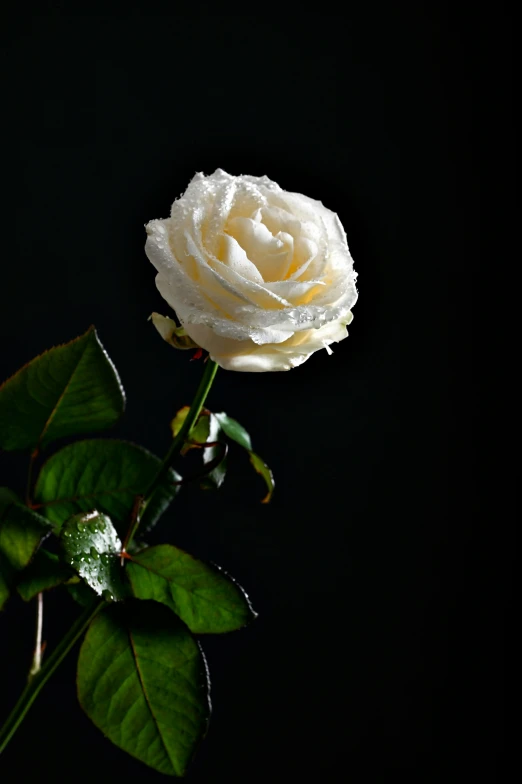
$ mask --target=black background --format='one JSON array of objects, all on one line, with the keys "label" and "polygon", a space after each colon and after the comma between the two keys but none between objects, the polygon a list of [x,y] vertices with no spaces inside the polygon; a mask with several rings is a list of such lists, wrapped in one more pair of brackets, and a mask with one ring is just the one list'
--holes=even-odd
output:
[{"label": "black background", "polygon": [[[264,488],[239,451],[222,491],[212,496],[187,488],[153,535],[221,564],[245,586],[260,616],[250,629],[203,641],[212,677],[214,711],[209,733],[187,778],[193,782],[352,781],[459,781],[476,764],[495,781],[502,749],[501,619],[497,607],[480,606],[495,628],[459,649],[448,618],[456,610],[455,632],[466,627],[470,612],[449,583],[456,538],[471,526],[472,444],[462,433],[478,410],[459,384],[472,368],[466,341],[472,332],[472,308],[488,306],[487,283],[474,293],[457,283],[473,279],[482,246],[484,178],[489,169],[510,165],[511,19],[498,3],[493,17],[455,12],[449,4],[356,4],[341,15],[258,7],[248,16],[203,3],[189,11],[175,2],[112,14],[43,3],[34,14],[25,6],[13,7],[4,24],[2,163],[5,204],[0,314],[2,378],[47,347],[73,338],[94,323],[121,376],[128,398],[126,416],[110,435],[125,437],[163,455],[169,442],[168,422],[177,408],[191,400],[202,366],[164,344],[146,319],[153,310],[167,313],[143,250],[145,222],[165,215],[196,171],[267,174],[284,188],[318,198],[341,216],[359,277],[360,298],[348,339],[288,374],[219,374],[207,404],[214,410],[226,410],[249,428],[256,449],[272,466],[278,486],[270,507],[259,504]],[[35,774],[49,781],[163,779],[106,742],[77,706],[74,686],[75,656],[70,657],[47,685],[2,759],[1,782],[24,781]],[[8,673],[0,691],[2,714],[15,702],[30,662],[35,608],[12,601],[0,619],[1,661]],[[78,611],[68,598],[48,597],[44,636],[52,646]],[[23,488],[26,456],[0,454],[1,483]],[[489,134],[494,125],[502,131],[493,157]],[[456,423],[455,410],[462,401],[464,416]]]}]

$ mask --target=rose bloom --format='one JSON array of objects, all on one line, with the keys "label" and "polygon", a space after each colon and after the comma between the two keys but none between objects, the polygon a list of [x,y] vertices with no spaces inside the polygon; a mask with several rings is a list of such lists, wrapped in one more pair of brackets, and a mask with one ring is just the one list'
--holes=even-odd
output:
[{"label": "rose bloom", "polygon": [[324,348],[331,354],[330,344],[345,339],[357,297],[355,273],[344,230],[337,215],[315,200],[303,195],[284,191],[267,177],[232,176],[219,169],[211,175],[196,174],[185,192],[172,206],[170,218],[150,221],[147,225],[146,253],[157,271],[156,284],[162,296],[175,311],[184,329],[193,341],[209,352],[211,359],[225,369],[239,371],[276,371],[294,368],[306,361],[315,351]]}]

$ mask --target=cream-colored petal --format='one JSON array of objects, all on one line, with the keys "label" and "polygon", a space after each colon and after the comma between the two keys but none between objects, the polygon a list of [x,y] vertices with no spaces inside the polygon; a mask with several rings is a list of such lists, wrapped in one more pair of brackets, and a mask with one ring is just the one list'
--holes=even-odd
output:
[{"label": "cream-colored petal", "polygon": [[284,279],[292,257],[293,249],[293,239],[290,235],[279,232],[275,238],[265,225],[248,218],[239,218],[230,219],[226,227],[226,232],[233,237],[244,250],[250,260],[256,267],[262,277],[262,281],[276,281]]},{"label": "cream-colored petal", "polygon": [[326,229],[329,242],[335,242],[347,248],[346,234],[337,214],[324,206],[321,201],[315,200],[302,194],[287,192],[282,192],[273,195],[272,202],[281,206],[281,208],[297,216],[301,221],[310,221],[317,224],[318,218],[322,221]]},{"label": "cream-colored petal", "polygon": [[229,268],[246,279],[259,284],[263,284],[263,277],[255,265],[248,257],[244,249],[233,236],[223,233],[220,237],[220,252],[218,259],[224,263]]},{"label": "cream-colored petal", "polygon": [[278,207],[267,206],[260,209],[253,217],[254,220],[262,222],[275,237],[281,231],[289,234],[296,240],[301,234],[301,222],[292,214]]},{"label": "cream-colored petal", "polygon": [[203,298],[202,302],[198,307],[194,307],[194,303],[187,301],[181,296],[179,287],[174,286],[171,280],[158,275],[156,279],[156,285],[161,295],[176,313],[177,317],[189,336],[192,336],[192,329],[200,324],[209,328],[213,333],[236,341],[249,340],[249,336],[252,329],[235,321],[223,317],[212,301]]},{"label": "cream-colored petal", "polygon": [[[243,293],[239,288],[232,285],[213,268],[209,264],[207,260],[196,244],[193,238],[187,233],[186,242],[190,253],[196,264],[197,270],[197,280],[199,288],[204,295],[215,296],[219,298],[220,306],[227,311],[229,306],[233,311],[235,305],[239,303],[255,306],[255,302]],[[228,313],[229,317],[233,317],[233,313]]]},{"label": "cream-colored petal", "polygon": [[146,227],[148,236],[145,246],[146,254],[160,276],[169,281],[178,293],[178,298],[195,308],[203,308],[205,304],[200,291],[186,270],[173,253],[171,245],[166,237],[164,229],[165,221],[151,221]]},{"label": "cream-colored petal", "polygon": [[251,280],[245,278],[233,269],[222,262],[218,260],[214,260],[210,262],[214,269],[219,272],[221,276],[256,303],[258,309],[267,311],[275,309],[278,310],[284,307],[288,307],[292,304],[276,294],[271,292],[263,285]]},{"label": "cream-colored petal", "polygon": [[342,322],[327,325],[321,329],[291,335],[285,342],[277,344],[255,344],[252,340],[237,341],[220,337],[207,328],[200,326],[192,326],[189,333],[193,340],[208,351],[212,360],[225,369],[242,372],[266,372],[290,370],[304,363],[313,353],[324,348],[331,354],[330,345],[343,339],[348,335],[346,325],[350,323],[352,317],[350,312]]},{"label": "cream-colored petal", "polygon": [[212,207],[206,219],[202,233],[202,240],[205,247],[212,254],[217,255],[217,246],[221,239],[223,229],[233,205],[237,189],[236,183],[232,181],[221,186],[216,193]]},{"label": "cream-colored petal", "polygon": [[295,242],[294,256],[290,266],[288,276],[290,280],[298,280],[306,271],[317,256],[319,249],[314,241],[300,237]]},{"label": "cream-colored petal", "polygon": [[[269,345],[259,346],[250,340],[239,341],[227,339],[219,336],[206,327],[199,325],[190,325],[187,331],[195,342],[209,352],[211,359],[224,369],[242,372],[264,372],[288,370],[295,366],[292,355],[287,353],[280,353],[276,351]],[[299,359],[304,355],[298,354]]]},{"label": "cream-colored petal", "polygon": [[265,283],[265,287],[274,293],[282,297],[294,305],[298,305],[307,304],[313,300],[314,296],[320,292],[327,285],[321,280],[302,281],[288,280],[284,280],[275,282]]}]

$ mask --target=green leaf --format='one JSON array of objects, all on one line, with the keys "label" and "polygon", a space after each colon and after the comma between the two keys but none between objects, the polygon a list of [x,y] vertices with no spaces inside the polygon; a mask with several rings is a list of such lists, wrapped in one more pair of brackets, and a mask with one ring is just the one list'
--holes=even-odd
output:
[{"label": "green leaf", "polygon": [[9,562],[15,571],[23,570],[31,560],[42,542],[50,533],[51,527],[46,519],[37,514],[25,506],[19,503],[13,493],[5,488],[0,488],[0,551]]},{"label": "green leaf", "polygon": [[98,594],[109,600],[122,598],[124,593],[122,578],[122,570],[120,565],[122,545],[109,517],[95,511],[90,513],[74,515],[63,526],[61,532],[61,541],[66,559],[83,580]]},{"label": "green leaf", "polygon": [[98,339],[95,329],[91,327],[85,334],[70,342],[51,349],[32,360],[17,372],[0,387],[0,448],[7,450],[42,448],[57,438],[108,428],[118,420],[124,410],[124,393],[117,372]]},{"label": "green leaf", "polygon": [[214,415],[222,429],[228,437],[236,442],[241,446],[248,451],[252,451],[251,437],[244,427],[236,420],[228,416],[225,412],[214,414]]},{"label": "green leaf", "polygon": [[151,547],[134,555],[127,565],[127,574],[134,594],[137,598],[154,600],[170,607],[194,633],[223,633],[241,628],[256,616],[243,589],[218,567],[205,563],[169,544]]},{"label": "green leaf", "polygon": [[82,580],[77,583],[66,584],[67,591],[76,602],[83,607],[86,607],[92,604],[93,598],[95,598],[95,594],[91,588]]},{"label": "green leaf", "polygon": [[39,593],[43,591],[51,589],[66,582],[72,578],[74,574],[70,567],[60,561],[59,557],[44,549],[40,549],[36,554],[32,562],[22,574],[17,584],[17,590],[19,594],[24,601],[29,601]]},{"label": "green leaf", "polygon": [[[143,493],[161,466],[161,461],[146,450],[128,442],[105,439],[92,439],[73,443],[56,453],[43,465],[34,490],[34,505],[50,520],[58,526],[74,514],[90,511],[95,508],[109,515],[123,535],[127,529],[135,498]],[[141,531],[150,528],[165,510],[179,490],[179,485],[171,484],[181,477],[171,469],[167,480],[154,494],[142,518]]]},{"label": "green leaf", "polygon": [[12,491],[8,488],[4,487],[0,487],[0,518],[1,518],[5,509],[9,506],[14,503],[19,503],[18,496]]},{"label": "green leaf", "polygon": [[91,720],[114,744],[157,771],[172,776],[183,776],[207,727],[210,710],[208,695],[209,686],[205,663],[200,647],[183,624],[166,608],[156,603],[133,600],[105,608],[92,621],[81,648],[78,663],[78,696],[80,704]]},{"label": "green leaf", "polygon": [[[192,428],[184,445],[181,451],[182,456],[191,449],[198,448],[188,443],[192,441],[200,445],[208,440],[210,428],[209,414],[203,413],[198,418],[197,422]],[[173,437],[176,437],[182,426],[190,410],[190,406],[183,406],[176,414],[174,418],[171,422],[171,429]]]},{"label": "green leaf", "polygon": [[[203,462],[206,466],[222,457],[222,458],[216,467],[208,474],[204,478],[201,483],[202,489],[219,489],[223,483],[226,475],[227,467],[226,453],[220,445],[205,447],[203,453]],[[212,443],[219,442],[222,438],[222,432],[219,423],[214,415],[210,414],[207,418],[209,422],[209,431],[206,441]]]},{"label": "green leaf", "polygon": [[4,607],[6,602],[9,597],[14,579],[15,575],[15,571],[5,556],[0,551],[0,611]]},{"label": "green leaf", "polygon": [[[6,602],[10,595],[15,576],[15,571],[10,563],[0,550],[0,611],[4,607]],[[14,502],[18,500],[16,494],[7,488],[0,488],[0,520],[1,520],[4,510]]]},{"label": "green leaf", "polygon": [[243,426],[236,420],[228,416],[224,411],[213,415],[226,435],[245,449],[249,455],[250,461],[254,468],[263,478],[267,486],[268,491],[267,495],[263,498],[262,503],[269,503],[274,489],[274,482],[273,475],[270,469],[266,464],[252,449],[252,444],[250,436]]},{"label": "green leaf", "polygon": [[[225,456],[227,451],[221,446],[211,446],[203,448],[199,445],[220,440],[221,429],[217,420],[211,412],[204,411],[198,418],[196,423],[191,430],[181,452],[184,456],[190,449],[202,448],[203,464],[207,465],[212,462],[217,462],[217,466],[208,472],[202,479],[200,485],[204,489],[218,489],[223,482],[226,474],[227,465]],[[177,413],[171,423],[173,438],[178,434],[190,410],[190,406],[184,406]]]},{"label": "green leaf", "polygon": [[271,499],[274,488],[274,481],[272,471],[257,454],[253,452],[249,452],[250,461],[256,471],[263,477],[268,489],[267,495],[262,499],[261,503],[268,503]]}]

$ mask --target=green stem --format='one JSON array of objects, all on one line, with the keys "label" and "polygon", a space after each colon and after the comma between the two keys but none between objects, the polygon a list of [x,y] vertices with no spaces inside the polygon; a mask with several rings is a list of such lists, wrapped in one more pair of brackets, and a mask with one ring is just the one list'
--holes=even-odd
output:
[{"label": "green stem", "polygon": [[63,638],[38,672],[33,675],[5,723],[0,732],[0,753],[2,753],[24,718],[30,707],[41,689],[85,630],[93,618],[106,602],[97,599],[89,605]]},{"label": "green stem", "polygon": [[43,593],[39,592],[37,595],[37,610],[36,633],[35,645],[32,665],[29,674],[29,679],[33,678],[41,669],[42,653],[42,642],[43,620]]},{"label": "green stem", "polygon": [[178,433],[174,438],[158,472],[144,492],[144,500],[140,512],[137,516],[126,538],[126,547],[130,544],[136,533],[140,522],[140,518],[158,486],[164,481],[175,459],[179,454],[199,416],[211,387],[217,371],[218,365],[208,357],[203,375],[189,411]]}]

